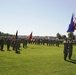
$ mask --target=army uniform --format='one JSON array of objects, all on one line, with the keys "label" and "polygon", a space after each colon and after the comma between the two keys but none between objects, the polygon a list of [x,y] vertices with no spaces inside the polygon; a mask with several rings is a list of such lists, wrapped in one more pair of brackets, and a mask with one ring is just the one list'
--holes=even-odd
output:
[{"label": "army uniform", "polygon": [[71,59],[73,50],[73,43],[71,39],[70,38],[69,45],[68,44],[69,48],[68,55],[69,53],[68,58]]},{"label": "army uniform", "polygon": [[2,37],[1,41],[0,39],[1,45],[1,51],[3,51],[4,43],[4,38]]},{"label": "army uniform", "polygon": [[7,42],[7,50],[8,52],[11,44],[11,43],[10,39],[8,37]]},{"label": "army uniform", "polygon": [[64,42],[64,60],[66,60],[68,53],[68,41],[66,39]]}]

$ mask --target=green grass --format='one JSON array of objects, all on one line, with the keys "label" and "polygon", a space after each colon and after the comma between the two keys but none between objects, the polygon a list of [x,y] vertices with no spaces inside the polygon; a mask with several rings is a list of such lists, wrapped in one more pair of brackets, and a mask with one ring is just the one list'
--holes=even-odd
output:
[{"label": "green grass", "polygon": [[[4,52],[0,51],[0,75],[76,75],[76,71],[75,73],[76,69],[76,61],[74,61],[75,63],[74,63],[70,61],[67,61],[69,62],[63,60],[63,45],[60,45],[60,47],[53,46],[39,45],[34,45],[28,44],[28,48],[26,49],[27,48],[23,49],[21,46],[21,51],[20,49],[21,54],[16,54],[15,51],[14,52],[11,47],[11,50],[12,51],[7,51],[6,49],[6,45],[4,48],[5,51]],[[76,59],[76,46],[74,46],[73,49],[73,54],[72,59],[76,60],[74,59]]]}]

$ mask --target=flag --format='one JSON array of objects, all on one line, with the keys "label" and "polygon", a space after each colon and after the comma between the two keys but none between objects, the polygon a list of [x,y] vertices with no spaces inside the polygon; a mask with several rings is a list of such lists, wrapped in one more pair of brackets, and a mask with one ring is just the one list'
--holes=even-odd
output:
[{"label": "flag", "polygon": [[18,31],[17,29],[15,38],[17,39],[18,37]]},{"label": "flag", "polygon": [[74,32],[74,23],[73,19],[74,15],[72,13],[71,21],[69,25],[69,27],[67,31],[68,32]]},{"label": "flag", "polygon": [[76,19],[75,17],[74,24],[74,30],[76,30]]},{"label": "flag", "polygon": [[32,31],[28,38],[28,40],[31,40],[32,38]]}]

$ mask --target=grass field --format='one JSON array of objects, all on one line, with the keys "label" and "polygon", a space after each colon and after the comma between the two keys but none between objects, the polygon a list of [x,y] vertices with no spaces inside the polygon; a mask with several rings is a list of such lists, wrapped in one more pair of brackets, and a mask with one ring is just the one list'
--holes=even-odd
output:
[{"label": "grass field", "polygon": [[75,73],[76,69],[76,46],[73,47],[73,54],[72,58],[73,60],[68,61],[64,61],[63,58],[63,45],[60,45],[60,47],[53,46],[39,45],[34,45],[28,44],[28,48],[26,49],[27,48],[23,49],[21,46],[21,51],[20,49],[21,54],[16,54],[15,51],[14,52],[11,47],[11,50],[12,51],[7,51],[6,49],[6,45],[4,48],[5,51],[0,51],[0,75],[76,75],[76,71]]}]

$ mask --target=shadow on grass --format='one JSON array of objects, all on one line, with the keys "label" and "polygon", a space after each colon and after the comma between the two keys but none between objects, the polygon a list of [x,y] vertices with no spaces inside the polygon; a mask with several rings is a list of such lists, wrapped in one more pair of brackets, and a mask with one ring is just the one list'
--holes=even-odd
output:
[{"label": "shadow on grass", "polygon": [[8,50],[6,51],[10,51],[12,50]]},{"label": "shadow on grass", "polygon": [[70,60],[66,60],[66,61],[71,63],[76,64],[76,60],[72,59]]},{"label": "shadow on grass", "polygon": [[16,51],[15,53],[17,54],[21,54],[20,51]]},{"label": "shadow on grass", "polygon": [[1,50],[3,52],[6,50]]}]

